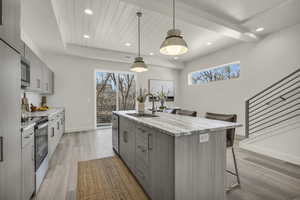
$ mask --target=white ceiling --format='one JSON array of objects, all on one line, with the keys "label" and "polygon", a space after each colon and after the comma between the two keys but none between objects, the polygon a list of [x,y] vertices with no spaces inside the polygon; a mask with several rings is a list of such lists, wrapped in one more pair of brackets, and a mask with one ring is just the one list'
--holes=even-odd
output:
[{"label": "white ceiling", "polygon": [[[146,61],[156,64],[170,67],[175,62],[173,58],[160,55],[159,50],[160,45],[166,35],[167,30],[171,28],[171,0],[42,0],[23,0],[22,28],[43,50],[59,51],[74,54],[71,47],[76,47],[77,56],[81,51],[83,56],[88,57],[87,53],[82,53],[89,48],[89,52],[94,50],[100,55],[98,59],[104,59],[105,55],[108,60],[120,56],[124,62],[124,57],[130,57],[129,63],[137,50],[137,24],[136,11],[140,10],[144,13],[141,20],[142,38],[142,54],[146,56]],[[178,61],[187,61],[199,56],[204,55],[240,42],[246,42],[251,39],[243,34],[252,31],[258,27],[263,26],[266,30],[258,35],[264,35],[300,22],[300,0],[294,0],[181,0],[177,0],[177,27],[181,29],[189,46],[189,53],[181,57]],[[85,7],[93,10],[94,14],[90,16],[84,14]],[[83,39],[84,34],[90,35],[90,39]],[[132,43],[131,47],[125,46],[126,42]],[[150,52],[154,52],[155,56],[149,56]],[[84,47],[78,52],[78,46]],[[207,42],[213,43],[208,47]]]},{"label": "white ceiling", "polygon": [[184,2],[192,6],[194,6],[200,9],[206,10],[208,12],[212,13],[217,16],[229,20],[231,20],[236,23],[239,23],[248,19],[260,13],[272,8],[285,1],[286,0],[181,0]]}]

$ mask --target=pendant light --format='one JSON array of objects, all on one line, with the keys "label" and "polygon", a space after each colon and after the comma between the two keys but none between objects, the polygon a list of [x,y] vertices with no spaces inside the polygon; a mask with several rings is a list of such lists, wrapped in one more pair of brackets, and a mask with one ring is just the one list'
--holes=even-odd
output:
[{"label": "pendant light", "polygon": [[188,49],[187,43],[185,41],[181,35],[181,31],[180,30],[175,28],[175,0],[173,0],[173,28],[167,32],[167,36],[163,42],[160,48],[160,53],[166,55],[176,56],[181,55],[187,53]]},{"label": "pendant light", "polygon": [[143,59],[140,54],[141,39],[140,36],[141,36],[140,29],[140,18],[142,15],[142,13],[140,12],[135,13],[137,14],[138,20],[138,57],[136,57],[134,62],[133,65],[132,65],[130,70],[136,72],[143,72],[148,71],[148,67],[145,63]]}]

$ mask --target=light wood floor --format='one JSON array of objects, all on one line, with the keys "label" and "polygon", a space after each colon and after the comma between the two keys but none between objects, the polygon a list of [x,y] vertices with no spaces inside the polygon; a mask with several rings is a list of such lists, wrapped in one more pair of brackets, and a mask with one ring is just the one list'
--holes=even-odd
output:
[{"label": "light wood floor", "polygon": [[[34,200],[76,200],[76,195],[77,173],[78,161],[90,160],[113,156],[111,137],[111,129],[105,129],[104,130],[67,134],[64,135],[54,154],[50,164],[50,168],[42,185]],[[300,167],[264,157],[239,149],[236,150],[242,185],[242,187],[234,190],[227,194],[227,200],[300,200]],[[228,168],[232,169],[233,167],[230,151],[228,153]],[[228,184],[234,180],[229,174],[228,176]]]}]

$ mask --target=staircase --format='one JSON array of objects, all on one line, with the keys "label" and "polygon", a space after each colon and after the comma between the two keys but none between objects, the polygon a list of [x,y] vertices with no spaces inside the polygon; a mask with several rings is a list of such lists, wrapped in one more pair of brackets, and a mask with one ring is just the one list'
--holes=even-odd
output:
[{"label": "staircase", "polygon": [[300,69],[297,70],[260,92],[246,101],[245,123],[246,139],[240,142],[240,147],[258,153],[296,164],[300,166],[300,87]]}]

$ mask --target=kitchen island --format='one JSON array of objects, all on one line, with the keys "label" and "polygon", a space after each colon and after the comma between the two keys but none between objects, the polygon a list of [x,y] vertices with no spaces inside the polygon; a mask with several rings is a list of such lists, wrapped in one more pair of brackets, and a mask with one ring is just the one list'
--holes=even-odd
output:
[{"label": "kitchen island", "polygon": [[134,111],[115,111],[114,114],[119,116],[119,155],[130,170],[137,179],[144,190],[152,200],[221,200],[225,199],[225,180],[226,158],[226,129],[236,128],[242,126],[239,124],[213,120],[203,118],[183,116],[164,113],[156,113],[154,117],[150,114],[143,116],[136,115]]}]

